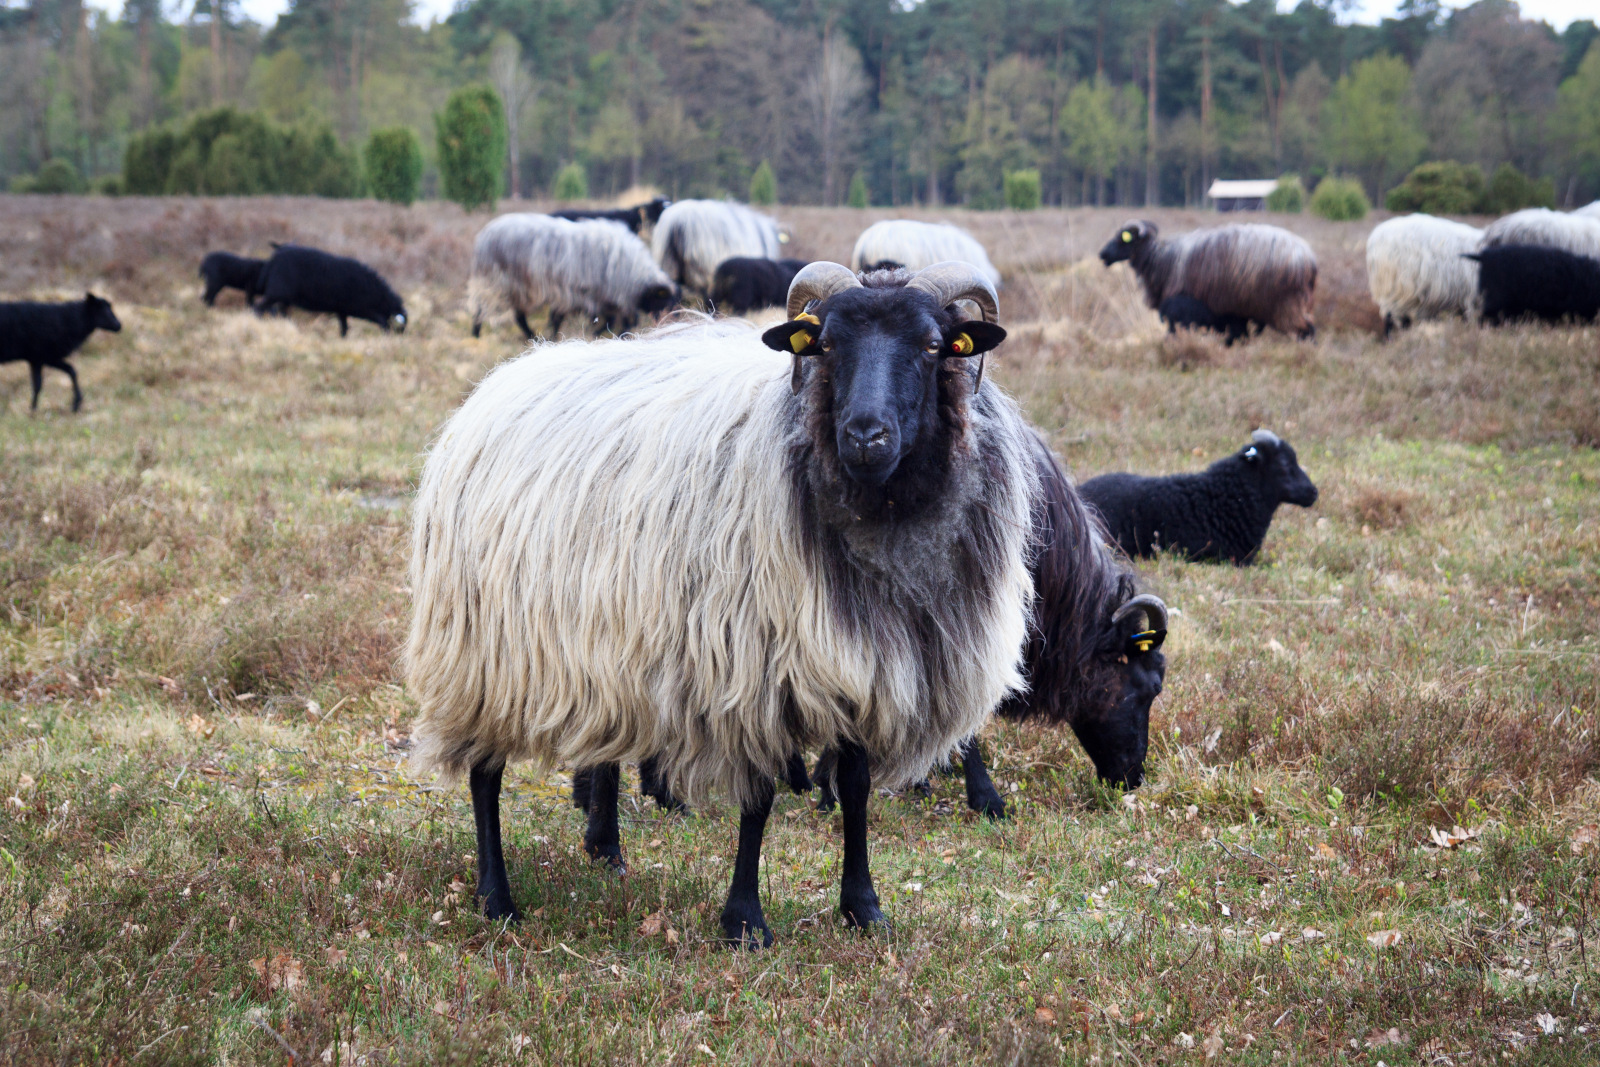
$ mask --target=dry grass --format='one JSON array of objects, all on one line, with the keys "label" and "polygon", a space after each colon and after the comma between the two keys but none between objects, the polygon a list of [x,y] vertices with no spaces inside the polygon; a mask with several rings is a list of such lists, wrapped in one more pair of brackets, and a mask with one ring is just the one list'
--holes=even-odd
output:
[{"label": "dry grass", "polygon": [[[896,932],[864,941],[833,925],[837,826],[795,798],[781,799],[763,869],[777,948],[733,957],[713,942],[735,834],[725,811],[675,818],[628,806],[623,839],[634,873],[617,880],[585,862],[562,778],[512,772],[507,817],[514,884],[530,920],[518,931],[493,930],[470,913],[471,818],[464,794],[408,778],[402,759],[411,710],[392,661],[405,616],[405,505],[426,439],[486,368],[518,348],[509,328],[472,342],[461,311],[461,281],[476,219],[446,208],[268,201],[109,201],[0,198],[0,292],[9,297],[105,288],[127,327],[81,353],[86,411],[71,417],[56,378],[30,417],[23,369],[0,372],[0,800],[0,1052],[2,1062],[276,1063],[324,1057],[330,1062],[1201,1063],[1210,1039],[1230,1063],[1594,1063],[1596,945],[1600,569],[1599,331],[1430,326],[1378,344],[1359,281],[1361,226],[1294,218],[1324,262],[1316,344],[1266,337],[1232,347],[1164,334],[1126,273],[1089,260],[1121,212],[962,215],[1007,275],[1002,307],[1013,336],[990,364],[1079,473],[1196,470],[1266,424],[1289,438],[1324,495],[1316,510],[1281,512],[1261,565],[1244,570],[1153,561],[1146,580],[1175,607],[1168,686],[1154,713],[1152,782],[1126,799],[1100,789],[1070,735],[1002,726],[987,740],[1018,817],[997,827],[967,817],[958,779],[937,779],[932,801],[888,797],[873,804],[875,868]],[[301,317],[285,322],[199,307],[193,265],[213,245],[258,251],[286,236],[361,254],[392,274],[414,314],[403,338]],[[784,209],[799,254],[843,257],[873,212]],[[1479,835],[1442,849],[1429,830],[1461,824]],[[1155,216],[1173,231],[1204,219],[1171,210]],[[651,913],[674,931],[640,932]]]}]

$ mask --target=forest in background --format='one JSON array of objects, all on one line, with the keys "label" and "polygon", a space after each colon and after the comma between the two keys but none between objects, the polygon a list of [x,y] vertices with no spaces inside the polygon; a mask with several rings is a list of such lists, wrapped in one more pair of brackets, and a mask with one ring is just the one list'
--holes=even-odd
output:
[{"label": "forest in background", "polygon": [[0,1],[0,187],[62,159],[87,183],[121,174],[131,136],[227,104],[289,127],[329,128],[353,150],[378,128],[412,126],[425,149],[424,192],[437,193],[434,120],[452,89],[478,81],[494,86],[504,103],[509,145],[505,189],[524,196],[546,195],[563,169],[579,163],[595,198],[647,183],[674,197],[744,195],[760,163],[770,162],[782,202],[840,204],[852,182],[874,203],[1000,207],[1005,173],[1037,168],[1046,204],[1199,204],[1212,177],[1356,176],[1377,203],[1418,162],[1453,159],[1491,172],[1504,163],[1551,183],[1561,207],[1600,198],[1600,31],[1587,19],[1560,31],[1523,17],[1510,0],[1484,0],[1455,12],[1418,0],[1376,26],[1341,24],[1339,0],[1306,0],[1284,13],[1269,0],[1022,0],[1004,5],[964,0],[463,0],[445,22],[416,26],[407,0],[298,0],[269,28],[240,17],[233,0],[195,0],[193,7],[129,0],[115,18],[75,0]]}]

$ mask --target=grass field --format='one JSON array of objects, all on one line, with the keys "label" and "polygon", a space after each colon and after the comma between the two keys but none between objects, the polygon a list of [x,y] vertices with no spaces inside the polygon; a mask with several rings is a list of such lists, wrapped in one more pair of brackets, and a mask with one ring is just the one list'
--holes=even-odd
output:
[{"label": "grass field", "polygon": [[[22,364],[0,371],[0,1059],[7,1063],[872,1063],[1595,1063],[1600,1057],[1600,734],[1600,330],[1429,325],[1382,345],[1362,287],[1362,225],[1283,219],[1314,242],[1324,267],[1314,345],[1267,337],[1234,349],[1164,338],[1125,271],[1085,260],[1123,218],[1120,210],[964,215],[1008,277],[1001,313],[1013,336],[989,364],[1078,473],[1193,470],[1239,446],[1257,424],[1284,434],[1323,493],[1316,509],[1281,511],[1258,567],[1146,564],[1145,580],[1174,607],[1167,690],[1154,709],[1150,782],[1126,797],[1100,788],[1071,736],[1003,725],[985,738],[1016,817],[994,826],[967,813],[959,778],[936,778],[933,798],[875,798],[869,835],[892,934],[862,939],[835,923],[839,828],[801,798],[779,797],[762,871],[774,949],[734,955],[715,943],[737,827],[727,810],[672,817],[624,800],[625,878],[589,865],[563,774],[509,773],[508,854],[525,924],[501,930],[475,916],[468,795],[407,773],[410,705],[394,663],[406,619],[406,501],[429,436],[488,367],[519,350],[508,323],[471,340],[461,302],[474,220],[448,207],[260,201],[127,201],[0,197],[0,298],[110,295],[126,328],[81,352],[85,411],[68,415],[65,379],[53,374],[34,416]],[[287,237],[361,254],[397,281],[414,321],[404,337],[312,319],[256,320],[234,296],[204,310],[193,267],[211,246],[258,252]],[[799,255],[841,257],[872,211],[785,210]],[[1204,216],[1161,210],[1162,226],[1179,231]]]}]

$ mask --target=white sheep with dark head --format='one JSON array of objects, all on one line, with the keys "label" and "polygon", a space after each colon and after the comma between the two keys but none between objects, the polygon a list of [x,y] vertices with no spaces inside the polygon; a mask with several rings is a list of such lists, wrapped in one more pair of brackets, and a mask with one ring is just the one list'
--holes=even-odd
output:
[{"label": "white sheep with dark head", "polygon": [[657,263],[680,286],[707,298],[712,293],[716,268],[727,259],[738,257],[775,259],[779,257],[783,238],[775,220],[732,201],[684,200],[673,203],[663,211],[652,232],[651,251]]},{"label": "white sheep with dark head", "polygon": [[554,340],[566,315],[578,314],[606,329],[631,329],[640,314],[656,314],[677,302],[675,286],[655,264],[643,242],[620,223],[603,220],[571,220],[532,213],[512,213],[494,218],[477,234],[468,291],[473,337],[479,336],[483,319],[499,308],[508,306],[526,337],[534,337],[526,316],[541,307],[549,311],[548,334]]},{"label": "white sheep with dark head", "polygon": [[[591,766],[653,757],[668,787],[691,802],[719,789],[742,806],[739,854],[722,926],[736,943],[771,941],[757,895],[756,870],[775,777],[803,750],[837,747],[846,841],[840,904],[847,921],[863,927],[882,920],[867,864],[865,807],[871,784],[908,785],[979,728],[1002,698],[1023,684],[1018,668],[1033,598],[1027,547],[1037,483],[1031,432],[1011,400],[980,374],[982,354],[1002,340],[992,286],[964,263],[862,278],[837,263],[811,263],[793,280],[788,321],[760,335],[740,321],[669,328],[642,339],[554,345],[496,368],[447,423],[426,462],[413,509],[413,615],[405,662],[411,692],[421,707],[414,759],[421,769],[470,778],[479,838],[479,893],[491,918],[516,916],[499,840],[498,791],[506,762]],[[956,307],[972,301],[984,318],[967,322]]]},{"label": "white sheep with dark head", "polygon": [[1463,255],[1476,250],[1484,231],[1465,224],[1420,213],[1390,219],[1376,226],[1367,237],[1366,261],[1370,291],[1384,318],[1384,335],[1417,322],[1449,315],[1476,316],[1479,267]]}]

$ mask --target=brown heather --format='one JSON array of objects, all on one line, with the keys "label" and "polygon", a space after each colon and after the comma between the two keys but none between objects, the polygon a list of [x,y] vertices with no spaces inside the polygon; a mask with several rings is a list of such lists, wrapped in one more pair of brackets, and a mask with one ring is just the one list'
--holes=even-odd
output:
[{"label": "brown heather", "polygon": [[[1167,689],[1154,711],[1150,784],[1125,798],[1100,787],[1070,735],[999,725],[985,739],[1016,818],[998,827],[969,818],[958,778],[935,778],[933,797],[874,800],[874,868],[895,932],[864,940],[835,925],[838,826],[799,798],[780,798],[763,868],[775,950],[735,957],[713,943],[736,828],[728,810],[670,817],[625,802],[622,838],[633,872],[621,880],[587,864],[561,776],[509,775],[508,844],[524,927],[499,931],[472,914],[472,823],[466,795],[408,777],[403,762],[411,710],[393,662],[407,613],[405,507],[428,437],[486,369],[519,349],[509,322],[470,339],[462,299],[475,218],[450,207],[288,200],[0,199],[0,298],[65,298],[90,287],[114,300],[125,331],[92,338],[78,358],[86,409],[69,416],[64,378],[50,376],[35,417],[20,364],[0,369],[0,1063],[241,1064],[328,1063],[1203,1063],[1458,1064],[1595,1062],[1599,758],[1600,330],[1429,324],[1381,344],[1364,286],[1363,224],[1284,217],[1321,258],[1314,344],[1271,335],[1228,348],[1206,337],[1166,337],[1125,266],[1108,272],[1091,256],[1131,211],[937,212],[973,229],[1006,276],[1001,315],[1013,336],[989,362],[1078,474],[1198,470],[1267,425],[1291,441],[1324,495],[1316,509],[1281,511],[1259,566],[1241,570],[1156,560],[1141,569],[1174,612]],[[366,258],[396,283],[414,319],[404,337],[307,318],[257,320],[232,293],[205,311],[194,268],[212,247],[261,254],[288,239]],[[856,232],[887,212],[783,208],[796,255],[846,259]],[[1169,234],[1212,217],[1163,209],[1148,214]]]}]

